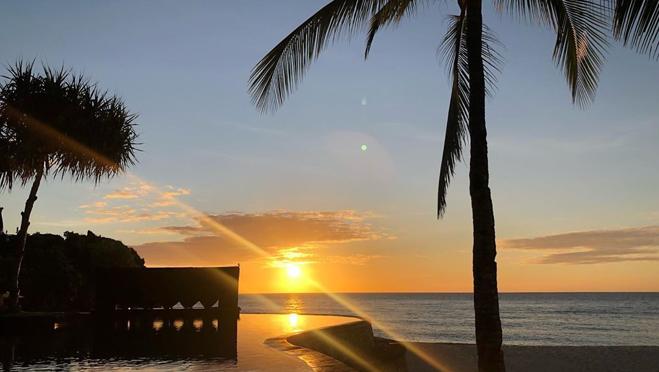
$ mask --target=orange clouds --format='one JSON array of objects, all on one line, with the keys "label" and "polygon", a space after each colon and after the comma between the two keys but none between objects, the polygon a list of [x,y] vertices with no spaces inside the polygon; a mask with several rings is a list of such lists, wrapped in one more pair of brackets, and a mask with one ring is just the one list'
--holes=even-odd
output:
[{"label": "orange clouds", "polygon": [[171,187],[167,186],[165,191],[159,191],[151,185],[145,182],[138,182],[103,195],[102,200],[80,206],[85,215],[84,222],[96,224],[121,223],[132,223],[152,221],[162,221],[177,218],[184,218],[188,215],[175,208],[167,208],[175,205],[177,197],[191,194],[189,189]]},{"label": "orange clouds", "polygon": [[[207,216],[215,222],[221,224],[259,247],[271,255],[270,264],[285,262],[311,263],[323,259],[314,253],[315,248],[364,240],[375,240],[389,238],[389,235],[376,229],[365,221],[369,215],[351,211],[309,211],[301,212],[275,211],[273,212],[249,214],[245,213],[230,213]],[[187,236],[183,241],[148,243],[135,247],[146,259],[149,264],[168,264],[173,261],[185,260],[204,261],[206,265],[228,263],[253,260],[259,258],[250,250],[246,249],[234,240],[217,234],[200,219],[197,226],[174,226],[162,227],[167,231]],[[361,264],[374,256],[362,255],[354,258],[342,256],[333,260]]]},{"label": "orange clouds", "polygon": [[176,203],[176,199],[180,196],[190,195],[190,189],[179,188],[175,189],[170,186],[169,191],[160,192],[159,199],[153,203],[153,206],[159,207],[166,206],[174,205]]},{"label": "orange clouds", "polygon": [[107,194],[102,198],[107,199],[136,199],[144,196],[148,194],[153,191],[153,187],[143,182],[135,185],[124,187]]}]

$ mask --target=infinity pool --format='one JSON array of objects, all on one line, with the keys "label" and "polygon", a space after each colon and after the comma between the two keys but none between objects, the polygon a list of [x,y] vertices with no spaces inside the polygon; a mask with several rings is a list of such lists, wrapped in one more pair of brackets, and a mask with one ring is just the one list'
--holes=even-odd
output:
[{"label": "infinity pool", "polygon": [[311,370],[302,360],[264,344],[265,339],[297,333],[307,330],[353,322],[356,318],[334,316],[300,315],[293,314],[242,314],[234,327],[212,318],[164,319],[157,318],[145,319],[118,320],[101,329],[85,324],[54,324],[46,333],[32,334],[19,334],[12,337],[0,336],[3,366],[4,370],[19,371],[83,370],[99,371],[132,369],[151,370],[187,370],[198,371],[223,369],[259,371],[270,370],[305,371]]}]

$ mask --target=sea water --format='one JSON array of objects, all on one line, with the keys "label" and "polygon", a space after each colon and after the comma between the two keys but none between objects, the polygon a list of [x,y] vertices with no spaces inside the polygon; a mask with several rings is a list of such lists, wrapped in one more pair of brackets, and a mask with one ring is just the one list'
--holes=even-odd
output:
[{"label": "sea water", "polygon": [[[514,345],[659,345],[659,293],[505,293],[500,295],[500,309],[504,343]],[[434,293],[401,293],[391,294],[361,293],[332,295],[320,294],[292,294],[240,295],[240,305],[243,312],[265,313],[270,312],[346,315],[364,315],[372,320],[378,336],[424,342],[448,342],[475,343],[473,299],[472,294]]]}]

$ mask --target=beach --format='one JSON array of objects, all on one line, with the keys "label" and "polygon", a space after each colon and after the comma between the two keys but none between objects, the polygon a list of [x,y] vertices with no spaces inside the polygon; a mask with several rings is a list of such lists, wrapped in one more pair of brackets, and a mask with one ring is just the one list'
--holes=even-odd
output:
[{"label": "beach", "polygon": [[[532,371],[537,372],[622,372],[626,371],[645,372],[659,372],[659,346],[518,346],[504,345],[504,354],[507,371],[512,372]],[[413,345],[442,363],[448,371],[470,372],[477,370],[476,346],[471,344],[427,343],[413,343]],[[413,353],[408,352],[406,358],[407,365],[409,371],[432,371],[436,370]]]}]

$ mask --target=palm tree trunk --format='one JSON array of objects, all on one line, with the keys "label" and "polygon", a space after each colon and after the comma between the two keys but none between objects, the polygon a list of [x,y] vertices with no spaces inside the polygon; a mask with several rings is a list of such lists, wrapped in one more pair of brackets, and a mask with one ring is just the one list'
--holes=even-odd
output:
[{"label": "palm tree trunk", "polygon": [[502,348],[502,334],[498,302],[496,252],[494,216],[489,181],[487,137],[485,121],[485,84],[482,54],[482,0],[468,0],[467,17],[467,40],[470,86],[469,108],[470,156],[470,193],[472,205],[473,237],[473,268],[476,339],[478,354],[478,366],[480,372],[491,371],[501,372],[505,370]]},{"label": "palm tree trunk", "polygon": [[39,170],[36,174],[28,197],[26,201],[24,210],[21,214],[21,224],[16,236],[15,261],[11,272],[10,283],[13,286],[10,289],[9,306],[10,311],[16,311],[20,310],[19,304],[20,290],[20,285],[19,280],[22,263],[25,251],[28,228],[30,224],[30,217],[34,204],[37,199],[37,193],[43,174],[43,170]]}]

